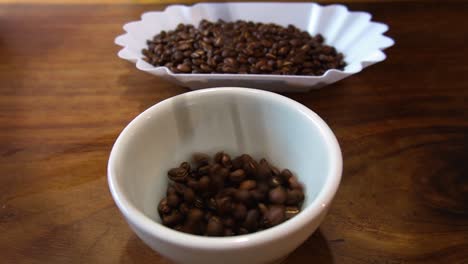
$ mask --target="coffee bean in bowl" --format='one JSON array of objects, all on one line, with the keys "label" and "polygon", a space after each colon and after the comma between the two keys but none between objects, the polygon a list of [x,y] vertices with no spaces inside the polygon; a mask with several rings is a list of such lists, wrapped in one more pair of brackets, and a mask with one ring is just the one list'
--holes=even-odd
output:
[{"label": "coffee bean in bowl", "polygon": [[[334,134],[322,119],[307,107],[279,94],[252,89],[227,87],[219,87],[184,93],[160,102],[146,110],[128,124],[116,141],[109,157],[108,182],[114,200],[130,227],[148,246],[176,263],[205,264],[269,263],[287,255],[310,237],[324,219],[339,185],[342,168],[341,152]],[[249,153],[253,158],[246,162],[236,157]],[[201,194],[216,188],[216,193],[206,197]],[[211,154],[191,156],[195,151],[203,151]],[[188,228],[201,236],[184,232]],[[124,239],[134,239],[134,235],[126,234]],[[244,219],[241,226],[237,228],[240,219]],[[221,150],[226,152],[214,155]],[[264,202],[256,203],[257,199]]]},{"label": "coffee bean in bowl", "polygon": [[189,24],[179,24],[176,29],[168,31],[162,31],[147,42],[147,49],[143,49],[144,60],[155,66],[165,66],[175,73],[228,73],[251,74],[302,75],[321,75],[330,69],[343,70],[346,65],[343,59],[343,54],[336,51],[334,47],[324,44],[324,37],[320,34],[313,36],[292,25],[285,27],[271,23],[255,23],[250,21],[238,20],[234,22],[227,22],[220,20],[213,22],[203,19],[196,28]]},{"label": "coffee bean in bowl", "polygon": [[288,169],[281,171],[264,159],[257,161],[247,154],[240,155],[232,160],[230,155],[224,152],[218,152],[211,161],[209,154],[194,153],[191,162],[183,162],[177,167],[168,170],[168,177],[171,182],[167,188],[166,195],[159,203],[158,212],[163,224],[176,230],[196,235],[215,236],[231,236],[257,232],[277,225],[299,214],[304,198],[303,186]]}]

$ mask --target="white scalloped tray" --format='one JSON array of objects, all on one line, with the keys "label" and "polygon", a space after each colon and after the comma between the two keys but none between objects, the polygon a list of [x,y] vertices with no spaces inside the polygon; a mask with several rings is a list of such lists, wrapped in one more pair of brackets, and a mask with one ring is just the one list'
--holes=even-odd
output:
[{"label": "white scalloped tray", "polygon": [[[392,39],[382,34],[388,30],[387,25],[381,23],[371,22],[371,14],[364,12],[350,12],[344,5],[333,5],[323,6],[313,3],[200,3],[192,6],[174,5],[167,7],[163,12],[148,12],[141,15],[141,20],[128,23],[123,26],[126,33],[117,37],[115,43],[123,47],[118,53],[119,57],[134,63],[138,69],[192,89],[196,89],[221,86],[243,86],[279,92],[304,92],[330,84],[359,72],[364,68],[386,59],[385,54],[381,51],[395,44]],[[163,30],[173,30],[180,23],[197,25],[203,19],[214,21],[221,19],[226,21],[245,20],[267,23],[271,22],[284,26],[291,24],[314,35],[320,33],[325,37],[325,42],[344,54],[347,65],[344,70],[328,70],[323,76],[295,76],[248,74],[174,74],[165,67],[155,67],[142,60],[141,50],[146,47],[146,41]]]}]

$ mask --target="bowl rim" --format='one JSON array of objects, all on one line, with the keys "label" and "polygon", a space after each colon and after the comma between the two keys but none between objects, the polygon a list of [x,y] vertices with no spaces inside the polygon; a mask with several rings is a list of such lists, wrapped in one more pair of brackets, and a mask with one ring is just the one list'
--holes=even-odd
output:
[{"label": "bowl rim", "polygon": [[[337,190],[341,180],[343,163],[341,150],[334,134],[327,124],[314,112],[305,106],[287,97],[271,92],[249,88],[233,87],[216,87],[188,92],[164,100],[152,106],[135,117],[122,131],[115,142],[110,153],[107,170],[108,185],[112,196],[116,204],[129,223],[141,231],[168,243],[191,248],[215,250],[224,250],[232,248],[242,248],[265,244],[272,240],[279,239],[285,237],[290,233],[297,232],[308,225],[311,220],[319,217],[322,212],[328,208]],[[250,234],[227,237],[207,237],[188,234],[168,228],[150,218],[134,206],[124,195],[116,174],[115,169],[117,152],[121,151],[127,139],[132,136],[132,130],[138,129],[140,123],[145,122],[148,113],[154,114],[161,108],[169,106],[171,102],[182,96],[194,98],[214,93],[241,94],[247,96],[262,97],[286,105],[299,111],[299,114],[305,115],[313,124],[319,128],[320,133],[325,140],[325,146],[329,151],[330,169],[327,173],[324,185],[310,205],[303,209],[299,215],[277,226],[265,230]]]}]

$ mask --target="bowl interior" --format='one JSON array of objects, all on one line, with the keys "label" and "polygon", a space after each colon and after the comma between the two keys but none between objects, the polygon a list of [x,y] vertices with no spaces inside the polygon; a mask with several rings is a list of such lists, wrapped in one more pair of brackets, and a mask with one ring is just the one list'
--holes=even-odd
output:
[{"label": "bowl interior", "polygon": [[296,102],[276,94],[256,90],[223,88],[225,89],[209,89],[183,94],[155,105],[140,115],[123,131],[113,149],[111,170],[116,184],[129,202],[144,214],[159,223],[160,221],[157,211],[157,204],[164,195],[168,183],[167,170],[189,159],[192,152],[204,152],[212,154],[221,150],[233,156],[248,153],[257,159],[264,158],[281,169],[288,168],[299,177],[300,181],[306,185],[306,199],[303,208],[311,205],[323,187],[330,174],[332,155],[330,148],[330,138],[327,138],[328,128],[320,118],[305,107]]}]

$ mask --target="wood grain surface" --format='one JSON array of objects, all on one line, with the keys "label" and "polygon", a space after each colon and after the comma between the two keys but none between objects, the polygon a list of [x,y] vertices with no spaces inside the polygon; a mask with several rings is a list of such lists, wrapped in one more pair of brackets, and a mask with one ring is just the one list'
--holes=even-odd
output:
[{"label": "wood grain surface", "polygon": [[[138,18],[142,12],[164,8],[156,5],[25,5],[3,4],[0,10],[0,263],[171,263],[154,252],[135,236],[126,224],[113,202],[107,187],[106,170],[108,155],[114,141],[124,126],[140,112],[159,101],[187,90],[138,71],[129,63],[116,58],[118,47],[113,44],[113,38],[122,33],[121,24]],[[285,94],[315,111],[326,120],[336,134],[342,148],[344,159],[344,171],[342,183],[328,216],[318,231],[283,262],[292,263],[468,263],[468,30],[467,23],[468,3],[460,2],[386,3],[352,3],[350,9],[370,11],[375,20],[389,23],[389,35],[396,40],[396,45],[387,51],[388,59],[354,76],[323,89],[304,94]]]}]

